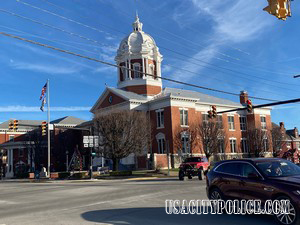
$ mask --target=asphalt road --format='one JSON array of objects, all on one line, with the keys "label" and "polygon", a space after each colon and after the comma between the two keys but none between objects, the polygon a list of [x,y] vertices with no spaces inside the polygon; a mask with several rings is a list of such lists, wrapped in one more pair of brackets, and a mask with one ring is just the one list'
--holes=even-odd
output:
[{"label": "asphalt road", "polygon": [[191,180],[180,181],[176,179],[133,180],[105,180],[84,182],[80,181],[58,181],[51,183],[31,183],[9,182],[0,182],[0,225],[4,224],[8,225],[13,224],[31,225],[78,224],[114,224],[121,225],[125,224],[144,225],[151,224],[155,225],[164,224],[170,225],[177,224],[194,224],[217,225],[225,224],[236,225],[244,225],[261,224],[270,225],[275,223],[271,216],[251,215],[214,215],[210,214],[206,215],[168,215],[165,211],[165,200],[168,199],[188,200],[207,199],[205,192],[205,181],[200,181],[195,178]]}]

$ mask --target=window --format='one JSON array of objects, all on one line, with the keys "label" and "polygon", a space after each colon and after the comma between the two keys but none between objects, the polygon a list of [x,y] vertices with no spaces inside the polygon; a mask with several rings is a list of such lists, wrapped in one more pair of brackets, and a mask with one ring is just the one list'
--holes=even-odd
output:
[{"label": "window", "polygon": [[227,174],[241,176],[242,174],[242,167],[241,163],[225,163],[221,164],[222,165],[216,167],[215,171],[218,172],[225,173]]},{"label": "window", "polygon": [[234,130],[235,129],[234,122],[234,116],[228,116],[228,120],[229,130]]},{"label": "window", "polygon": [[247,121],[245,116],[240,116],[240,127],[241,131],[246,131],[247,129]]},{"label": "window", "polygon": [[189,134],[187,132],[183,132],[181,136],[182,148],[182,152],[183,154],[188,153],[190,153],[190,147],[189,138]]},{"label": "window", "polygon": [[125,80],[127,78],[126,73],[127,75],[127,71],[125,67],[124,66],[121,68],[122,76],[121,75],[122,79],[120,80]]},{"label": "window", "polygon": [[230,139],[230,148],[232,153],[236,153],[236,139]]},{"label": "window", "polygon": [[14,142],[14,135],[9,135],[9,142]]},{"label": "window", "polygon": [[223,128],[223,124],[222,115],[217,115],[217,121],[216,119],[217,125],[217,127],[221,129]]},{"label": "window", "polygon": [[183,126],[188,126],[188,110],[181,109],[180,112],[180,125]]},{"label": "window", "polygon": [[246,163],[242,163],[242,176],[247,177],[250,175],[248,174],[257,174],[259,176],[255,168],[251,165]]},{"label": "window", "polygon": [[208,115],[209,114],[202,114],[202,122],[204,123],[208,123],[209,120]]},{"label": "window", "polygon": [[241,145],[242,153],[248,153],[249,152],[248,143],[246,139],[242,139],[241,141]]},{"label": "window", "polygon": [[24,149],[19,149],[19,157],[23,157],[24,155]]},{"label": "window", "polygon": [[165,139],[164,138],[160,138],[159,140],[158,138],[158,153],[160,154],[164,154],[166,152],[165,149]]},{"label": "window", "polygon": [[259,117],[261,118],[261,129],[266,129],[267,128],[266,125],[266,117],[264,116]]},{"label": "window", "polygon": [[164,128],[164,111],[162,110],[158,110],[156,111],[157,119],[157,128]]},{"label": "window", "polygon": [[225,146],[224,139],[218,139],[219,151],[219,153],[224,153],[225,151]]},{"label": "window", "polygon": [[140,71],[139,73],[140,69],[140,65],[138,64],[134,64],[134,78],[140,78]]}]

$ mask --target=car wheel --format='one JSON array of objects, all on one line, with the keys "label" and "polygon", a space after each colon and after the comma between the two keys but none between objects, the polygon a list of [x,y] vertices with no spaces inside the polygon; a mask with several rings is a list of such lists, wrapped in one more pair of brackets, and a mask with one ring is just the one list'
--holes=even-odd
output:
[{"label": "car wheel", "polygon": [[204,176],[203,170],[199,170],[198,173],[198,178],[199,180],[203,180],[203,176]]},{"label": "car wheel", "polygon": [[183,181],[184,179],[184,173],[180,171],[178,177],[179,175],[179,180]]},{"label": "car wheel", "polygon": [[295,203],[291,201],[291,200],[289,197],[285,196],[281,196],[275,199],[278,200],[290,200],[290,202],[289,209],[290,209],[288,213],[283,213],[275,214],[274,216],[277,222],[282,225],[293,225],[298,224],[299,220],[299,211],[297,208]]},{"label": "car wheel", "polygon": [[192,175],[188,175],[188,179],[192,179]]},{"label": "car wheel", "polygon": [[209,195],[209,199],[212,200],[222,200],[224,199],[223,196],[222,192],[217,188],[213,188],[210,192]]}]

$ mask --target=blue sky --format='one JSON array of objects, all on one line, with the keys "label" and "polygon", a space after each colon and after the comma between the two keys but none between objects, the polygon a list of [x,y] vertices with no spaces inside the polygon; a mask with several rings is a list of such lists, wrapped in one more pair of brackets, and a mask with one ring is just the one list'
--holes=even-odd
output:
[{"label": "blue sky", "polygon": [[[162,76],[236,93],[246,89],[251,96],[281,100],[299,98],[300,78],[294,80],[293,75],[300,73],[300,53],[299,37],[300,9],[292,1],[292,10],[293,16],[286,21],[281,21],[262,10],[268,1],[258,0],[247,1],[243,0],[150,0],[108,0],[12,0],[0,2],[0,30],[9,33],[113,63],[119,42],[131,31],[136,9],[144,25],[143,30],[153,36],[164,58],[162,70]],[[109,86],[116,86],[117,77],[115,69],[101,64],[65,54],[6,37],[0,35],[0,85],[1,89],[0,114],[0,122],[13,118],[22,119],[46,119],[47,115],[39,110],[40,104],[39,98],[41,89],[48,78],[50,78],[51,92],[52,120],[68,115],[90,120],[92,116],[89,110],[105,88],[105,83]],[[272,111],[272,120],[277,123],[284,120],[287,128],[300,127],[299,103],[275,107]],[[164,82],[164,86],[176,87],[195,90],[239,102],[237,97]],[[14,13],[38,22],[50,25],[65,31],[64,32],[14,16],[8,13]],[[264,101],[253,100],[254,104],[268,103]],[[70,31],[76,35],[66,34]]]}]

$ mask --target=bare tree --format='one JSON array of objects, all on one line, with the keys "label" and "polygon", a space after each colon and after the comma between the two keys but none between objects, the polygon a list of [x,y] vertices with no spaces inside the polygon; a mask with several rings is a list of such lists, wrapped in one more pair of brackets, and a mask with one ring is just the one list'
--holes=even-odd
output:
[{"label": "bare tree", "polygon": [[[43,158],[45,157],[45,137],[43,137],[41,133],[41,129],[35,129],[31,131],[30,131],[26,134],[25,143],[27,149],[29,153],[30,161],[30,172],[33,172],[34,169],[41,169],[39,168],[43,162]],[[34,167],[36,168],[33,168],[33,161],[34,163]]]},{"label": "bare tree", "polygon": [[285,137],[285,135],[280,128],[280,127],[275,124],[272,124],[272,131],[271,129],[270,134],[272,142],[273,157],[278,157],[280,153],[281,150],[280,150],[285,144],[286,143],[284,139]]},{"label": "bare tree", "polygon": [[263,153],[269,149],[270,138],[270,134],[266,131],[259,128],[256,128],[252,129],[248,129],[247,132],[247,137],[249,141],[249,147],[250,149],[249,154],[254,153],[255,157],[259,157],[263,156]]},{"label": "bare tree", "polygon": [[149,147],[150,139],[151,135],[150,130],[150,124],[146,113],[142,112],[132,111],[122,111],[104,115],[95,116],[94,121],[95,130],[99,135],[99,141],[100,149],[102,149],[104,157],[113,160],[113,169],[114,171],[118,170],[118,166],[119,160],[128,156],[132,153],[139,153]]},{"label": "bare tree", "polygon": [[194,150],[199,144],[199,139],[198,141],[199,136],[198,134],[197,125],[195,124],[193,124],[188,127],[182,127],[179,125],[174,129],[173,138],[173,143],[174,147],[177,151],[177,152],[181,151],[182,153],[182,150],[184,147],[183,137],[187,137],[188,139],[188,146],[185,146],[189,148],[191,156],[193,155],[194,151]]},{"label": "bare tree", "polygon": [[214,120],[209,120],[211,121],[202,121],[204,122],[198,124],[198,132],[202,144],[203,150],[208,160],[209,160],[211,156],[219,152],[220,147],[226,148],[226,134],[222,126]]}]

